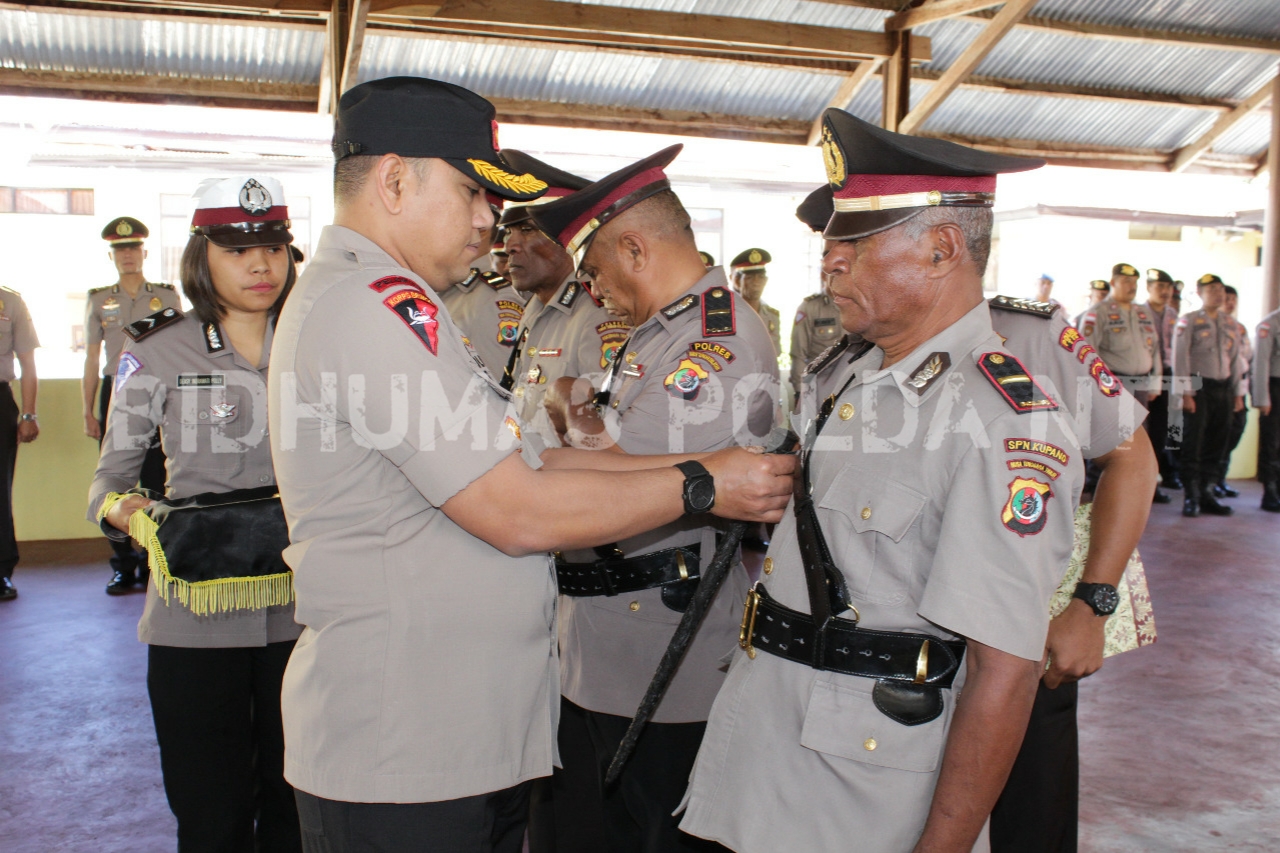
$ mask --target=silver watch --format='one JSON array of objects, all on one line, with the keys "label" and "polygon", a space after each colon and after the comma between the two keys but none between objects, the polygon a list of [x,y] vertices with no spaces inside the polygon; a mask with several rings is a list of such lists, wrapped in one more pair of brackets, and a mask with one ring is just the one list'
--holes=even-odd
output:
[{"label": "silver watch", "polygon": [[20,417],[20,421],[38,423],[38,418],[36,414],[32,413],[23,413]]}]

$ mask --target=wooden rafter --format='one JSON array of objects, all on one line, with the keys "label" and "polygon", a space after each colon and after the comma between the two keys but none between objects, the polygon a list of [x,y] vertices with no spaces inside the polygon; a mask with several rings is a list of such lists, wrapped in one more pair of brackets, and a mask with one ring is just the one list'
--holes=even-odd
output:
[{"label": "wooden rafter", "polygon": [[[1216,34],[1216,33],[1161,29],[1066,21],[1038,16],[1027,15],[1019,24],[1021,28],[1041,30],[1062,35],[1133,42],[1175,44],[1223,49],[1280,53],[1280,40]],[[970,18],[992,18],[996,13],[986,10],[970,13]]]},{"label": "wooden rafter", "polygon": [[343,66],[339,80],[339,97],[354,85],[358,77],[359,67],[362,55],[368,15],[370,4],[369,0],[351,0],[352,6],[348,37]]},{"label": "wooden rafter", "polygon": [[1271,100],[1272,95],[1273,81],[1268,81],[1237,107],[1219,118],[1208,131],[1193,142],[1176,152],[1171,164],[1171,171],[1182,172],[1194,161],[1212,148],[1214,144],[1239,123]]},{"label": "wooden rafter", "polygon": [[884,25],[886,31],[905,30],[933,22],[963,15],[1001,5],[1005,0],[927,0],[923,4],[903,10],[885,20]]},{"label": "wooden rafter", "polygon": [[[856,72],[843,80],[829,103],[828,108],[844,109],[849,104],[865,84],[878,72],[885,60],[877,58],[861,63]],[[821,112],[811,125],[807,145],[816,145],[821,136],[822,128],[822,114]]]},{"label": "wooden rafter", "polygon": [[987,26],[960,56],[948,68],[925,96],[906,116],[899,125],[898,132],[911,133],[921,127],[925,121],[969,74],[973,71],[998,43],[1031,9],[1037,0],[1008,0]]}]

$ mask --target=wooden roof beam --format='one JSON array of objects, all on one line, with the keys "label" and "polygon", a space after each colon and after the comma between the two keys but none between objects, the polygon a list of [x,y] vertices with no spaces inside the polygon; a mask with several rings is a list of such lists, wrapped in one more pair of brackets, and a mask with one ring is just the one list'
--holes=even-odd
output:
[{"label": "wooden roof beam", "polygon": [[1035,4],[1036,0],[1008,0],[987,26],[943,74],[926,95],[901,121],[897,131],[909,134],[920,128],[927,119],[968,75],[973,71],[1007,33],[1025,16]]},{"label": "wooden roof beam", "polygon": [[1182,172],[1193,162],[1212,148],[1214,144],[1239,123],[1271,100],[1273,85],[1273,81],[1269,80],[1236,108],[1220,117],[1207,132],[1190,144],[1177,151],[1171,162],[1171,172]]},{"label": "wooden roof beam", "polygon": [[909,29],[929,23],[959,16],[1001,5],[1005,0],[927,0],[923,4],[901,11],[885,20],[884,25],[886,32]]},{"label": "wooden roof beam", "polygon": [[[885,60],[880,58],[867,60],[860,64],[856,72],[844,79],[828,104],[828,108],[844,109],[871,78],[878,73]],[[807,144],[811,146],[816,145],[821,137],[822,127],[823,109],[810,127]]]},{"label": "wooden roof beam", "polygon": [[[1223,49],[1280,53],[1280,40],[1216,34],[1214,33],[1134,27],[1068,21],[1028,15],[1020,22],[1019,27],[1081,37],[1165,44],[1174,43],[1190,47],[1205,47]],[[968,17],[987,19],[995,17],[995,13],[988,10],[972,12]]]}]

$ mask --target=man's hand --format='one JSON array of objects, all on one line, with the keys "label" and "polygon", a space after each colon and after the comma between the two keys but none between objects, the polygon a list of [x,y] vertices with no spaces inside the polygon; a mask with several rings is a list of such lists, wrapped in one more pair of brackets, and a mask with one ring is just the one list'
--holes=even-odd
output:
[{"label": "man's hand", "polygon": [[17,435],[18,443],[28,443],[33,441],[38,437],[39,431],[39,427],[37,422],[28,420],[24,420],[18,422]]},{"label": "man's hand", "polygon": [[543,398],[543,405],[563,445],[589,450],[610,449],[619,449],[593,405],[594,389],[585,378],[561,377],[549,386]]},{"label": "man's hand", "polygon": [[1263,417],[1269,416],[1271,411],[1271,405],[1262,406],[1256,407]]},{"label": "man's hand", "polygon": [[1194,414],[1196,410],[1195,398],[1194,394],[1184,394],[1182,397],[1182,409],[1189,414]]},{"label": "man's hand", "polygon": [[1045,687],[1055,689],[1064,683],[1076,681],[1092,674],[1102,667],[1105,642],[1105,628],[1107,617],[1096,615],[1086,602],[1074,598],[1065,610],[1050,622],[1046,644],[1046,654],[1049,666],[1043,677]]},{"label": "man's hand", "polygon": [[84,414],[84,434],[94,440],[100,440],[102,436],[102,431],[96,417],[90,414]]},{"label": "man's hand", "polygon": [[1233,413],[1242,411],[1244,408],[1244,399],[1242,395],[1238,395],[1234,398]]},{"label": "man's hand", "polygon": [[715,479],[716,500],[711,512],[720,517],[746,521],[775,523],[780,521],[792,493],[792,480],[798,461],[795,455],[766,454],[759,448],[734,448],[718,451],[703,459],[702,463]]},{"label": "man's hand", "polygon": [[106,515],[106,520],[112,526],[125,533],[129,533],[129,519],[136,510],[152,505],[153,501],[141,495],[131,495],[116,503]]}]

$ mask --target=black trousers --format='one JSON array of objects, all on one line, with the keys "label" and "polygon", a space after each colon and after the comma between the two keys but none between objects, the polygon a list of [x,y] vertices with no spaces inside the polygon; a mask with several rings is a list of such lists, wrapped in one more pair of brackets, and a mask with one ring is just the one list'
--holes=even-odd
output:
[{"label": "black trousers", "polygon": [[1076,853],[1077,842],[1079,769],[1077,716],[1078,682],[1070,682],[1050,691],[1040,682],[1025,737],[1005,787],[990,817],[991,853]]},{"label": "black trousers", "polygon": [[401,804],[387,803],[352,803],[323,799],[302,791],[296,792],[305,853],[518,853],[522,850],[530,783],[526,782],[502,791],[441,802]]},{"label": "black trousers", "polygon": [[[143,487],[162,494],[164,490],[166,478],[165,457],[161,448],[157,431],[145,456],[138,483]],[[112,570],[128,574],[140,566],[146,568],[146,552],[136,550],[131,541],[108,540],[113,552],[110,563]],[[106,423],[113,391],[114,377],[103,376],[99,385],[97,419],[101,435],[105,437]],[[99,442],[100,448],[102,441],[100,437]]]},{"label": "black trousers", "polygon": [[1248,407],[1244,406],[1240,411],[1231,413],[1228,429],[1228,435],[1222,458],[1219,467],[1219,481],[1225,481],[1230,465],[1231,455],[1238,446],[1247,425]]},{"label": "black trousers", "polygon": [[[559,738],[563,768],[562,787],[555,790],[554,807],[557,827],[573,821],[578,814],[600,815],[604,840],[592,850],[602,853],[708,853],[725,850],[719,845],[683,833],[678,830],[679,819],[671,814],[681,802],[706,725],[702,722],[677,724],[649,723],[637,743],[637,747],[616,786],[606,791],[603,787],[604,775],[629,725],[629,718],[590,711],[566,702],[574,714],[563,718]],[[581,721],[564,725],[565,719]]]},{"label": "black trousers", "polygon": [[[537,779],[531,788],[528,833],[530,853],[600,853],[605,850],[604,816],[599,773],[571,772],[556,767],[551,778]],[[562,762],[567,769],[595,768],[597,760],[587,725],[587,711],[562,697],[558,739]]]},{"label": "black trousers", "polygon": [[147,682],[159,746],[164,785],[169,805],[178,822],[178,853],[299,853],[302,848],[293,790],[283,778],[284,745],[280,706],[281,681],[294,641],[244,648],[183,648],[149,645]]},{"label": "black trousers", "polygon": [[1222,463],[1229,436],[1234,396],[1230,380],[1203,379],[1201,388],[1194,393],[1196,409],[1195,413],[1182,412],[1184,429],[1180,460],[1185,485],[1190,489],[1193,483],[1202,488],[1209,487],[1218,481]]},{"label": "black trousers", "polygon": [[1268,381],[1272,410],[1270,414],[1261,416],[1259,422],[1258,469],[1258,480],[1264,483],[1280,484],[1280,378],[1273,378]]},{"label": "black trousers", "polygon": [[0,576],[11,578],[19,557],[13,515],[13,484],[18,445],[17,428],[20,413],[8,382],[0,382]]},{"label": "black trousers", "polygon": [[1148,416],[1146,423],[1150,439],[1157,459],[1162,480],[1170,480],[1179,473],[1177,455],[1172,446],[1169,437],[1169,407],[1171,395],[1172,371],[1170,367],[1165,367],[1163,374],[1162,393],[1160,397],[1148,403]]}]

